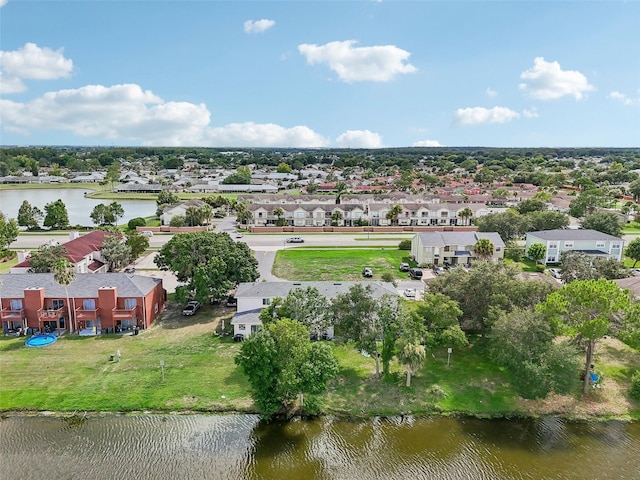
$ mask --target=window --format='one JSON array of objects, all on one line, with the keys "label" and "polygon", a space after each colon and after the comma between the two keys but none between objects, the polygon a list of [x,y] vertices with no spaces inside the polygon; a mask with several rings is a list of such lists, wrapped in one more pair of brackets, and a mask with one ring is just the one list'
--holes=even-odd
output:
[{"label": "window", "polygon": [[244,331],[246,329],[246,325],[244,324],[239,324],[238,326],[238,330],[240,330]]},{"label": "window", "polygon": [[158,313],[159,309],[158,303],[155,303],[154,308],[154,313]]},{"label": "window", "polygon": [[495,250],[496,252],[500,252],[501,251],[501,247],[496,247]]},{"label": "window", "polygon": [[564,247],[567,248],[573,248],[574,246],[574,241],[564,241]]},{"label": "window", "polygon": [[551,249],[557,249],[558,247],[558,242],[554,241],[550,242],[549,241],[548,248]]},{"label": "window", "polygon": [[266,306],[271,304],[271,299],[267,298],[263,298],[262,300],[262,304]]},{"label": "window", "polygon": [[62,300],[52,300],[52,309],[56,310],[64,307],[64,301]]},{"label": "window", "polygon": [[619,249],[621,248],[621,244],[617,242],[612,242],[611,247],[612,250]]},{"label": "window", "polygon": [[22,299],[12,299],[10,302],[10,306],[11,310],[22,310],[23,308],[23,304]]},{"label": "window", "polygon": [[305,212],[297,212],[296,215],[297,218],[304,218],[305,216]]},{"label": "window", "polygon": [[84,299],[83,302],[83,309],[86,310],[95,310],[95,299]]},{"label": "window", "polygon": [[124,308],[128,310],[131,309],[135,308],[137,305],[137,300],[135,299],[125,299]]},{"label": "window", "polygon": [[604,241],[597,241],[596,244],[596,248],[601,249],[605,248],[606,244],[606,242]]}]

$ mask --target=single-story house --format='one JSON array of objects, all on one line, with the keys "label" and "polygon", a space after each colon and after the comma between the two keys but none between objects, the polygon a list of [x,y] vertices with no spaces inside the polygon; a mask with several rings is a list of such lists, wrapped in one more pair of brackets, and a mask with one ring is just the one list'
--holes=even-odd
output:
[{"label": "single-story house", "polygon": [[546,255],[540,262],[546,264],[559,262],[561,254],[566,251],[578,251],[588,255],[614,258],[621,262],[624,248],[624,240],[614,236],[594,230],[586,229],[557,229],[555,230],[550,230],[531,232],[526,234],[525,252],[527,252],[530,246],[535,243],[542,243],[546,248]]},{"label": "single-story house", "polygon": [[[234,328],[234,335],[241,334],[246,338],[260,329],[262,325],[259,316],[262,309],[267,306],[276,298],[285,298],[290,291],[297,289],[316,288],[321,294],[329,299],[333,298],[340,294],[347,293],[351,287],[359,282],[341,282],[323,281],[289,282],[283,281],[281,282],[248,282],[239,284],[235,296],[237,300],[237,311],[231,322]],[[398,290],[389,282],[362,282],[363,285],[371,285],[373,298],[379,298],[385,295],[398,296]],[[324,333],[328,339],[334,337],[333,327],[329,327]]]},{"label": "single-story house", "polygon": [[504,252],[505,244],[498,233],[494,232],[452,231],[442,232],[424,232],[416,234],[413,238],[411,244],[411,253],[418,264],[439,265],[447,264],[452,265],[468,265],[476,258],[472,247],[481,239],[489,239],[494,246],[493,260],[498,260],[504,258]]},{"label": "single-story house", "polygon": [[0,299],[0,320],[5,334],[20,332],[49,332],[78,331],[80,335],[94,335],[107,332],[111,333],[149,327],[164,309],[166,294],[161,279],[124,273],[78,274],[66,288],[56,282],[52,273],[35,273],[23,275],[2,274],[0,278],[2,285],[2,295]]}]

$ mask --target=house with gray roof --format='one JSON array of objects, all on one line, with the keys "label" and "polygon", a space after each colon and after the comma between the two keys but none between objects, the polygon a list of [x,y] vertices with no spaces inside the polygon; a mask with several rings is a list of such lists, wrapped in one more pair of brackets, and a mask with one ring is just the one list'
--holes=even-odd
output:
[{"label": "house with gray roof", "polygon": [[525,252],[527,252],[530,246],[535,243],[542,243],[546,248],[546,252],[545,256],[540,262],[544,264],[559,262],[562,253],[568,251],[576,251],[584,253],[588,255],[614,258],[621,262],[624,248],[624,240],[614,236],[594,230],[588,229],[557,229],[551,230],[528,232],[526,236]]},{"label": "house with gray roof", "polygon": [[[248,282],[239,284],[235,296],[237,300],[237,311],[231,322],[234,327],[234,335],[242,335],[246,338],[260,329],[262,325],[259,316],[262,309],[271,304],[274,299],[286,297],[290,291],[297,289],[306,289],[310,287],[317,289],[321,294],[329,299],[333,298],[340,294],[347,293],[351,287],[361,282],[304,281],[298,282],[283,282]],[[365,282],[364,284],[371,286],[373,298],[380,298],[385,295],[399,296],[397,290],[390,282]],[[325,332],[326,338],[333,338],[333,326]]]},{"label": "house with gray roof", "polygon": [[505,244],[498,233],[494,232],[454,231],[444,231],[442,232],[425,232],[416,234],[412,240],[411,252],[417,264],[440,265],[446,264],[453,265],[469,265],[477,258],[473,250],[474,245],[481,239],[489,239],[494,246],[493,261],[504,258],[504,252]]},{"label": "house with gray roof", "polygon": [[0,321],[5,334],[24,332],[77,332],[81,335],[93,335],[129,331],[150,326],[164,309],[166,294],[161,279],[123,273],[77,274],[74,280],[66,288],[55,281],[53,273],[35,273],[20,275],[4,274],[0,276],[1,287],[0,306]]}]

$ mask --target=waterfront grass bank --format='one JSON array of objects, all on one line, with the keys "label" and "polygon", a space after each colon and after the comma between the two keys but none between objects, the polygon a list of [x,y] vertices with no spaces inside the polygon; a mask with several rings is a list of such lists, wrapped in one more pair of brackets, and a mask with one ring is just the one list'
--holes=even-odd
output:
[{"label": "waterfront grass bank", "polygon": [[[157,324],[136,336],[107,335],[95,337],[64,336],[52,345],[37,349],[24,347],[25,337],[0,337],[0,411],[54,411],[59,412],[96,411],[132,412],[137,411],[180,412],[254,412],[248,382],[233,360],[241,344],[233,342],[230,336],[217,336],[223,319],[227,327],[232,314],[232,310],[206,306],[194,317],[181,317],[178,306],[172,306]],[[411,388],[405,388],[404,368],[392,362],[390,378],[375,379],[373,359],[362,356],[350,344],[332,343],[340,368],[339,375],[330,383],[325,399],[325,412],[346,417],[363,417],[400,415],[463,414],[484,417],[507,417],[555,414],[575,418],[640,418],[639,406],[626,396],[630,372],[640,367],[640,354],[615,340],[609,340],[598,349],[597,365],[605,374],[603,388],[595,390],[586,401],[582,401],[577,390],[575,396],[555,397],[537,401],[523,401],[514,391],[505,372],[488,359],[485,340],[474,336],[469,347],[454,350],[449,360],[445,349],[431,351],[424,367],[413,379]]]}]

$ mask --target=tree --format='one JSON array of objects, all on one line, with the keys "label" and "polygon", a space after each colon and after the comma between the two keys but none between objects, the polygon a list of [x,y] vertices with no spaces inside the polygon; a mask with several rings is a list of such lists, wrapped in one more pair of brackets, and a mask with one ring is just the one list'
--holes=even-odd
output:
[{"label": "tree", "polygon": [[157,206],[166,205],[175,205],[180,202],[180,198],[175,194],[166,190],[161,190],[158,194],[156,201]]},{"label": "tree", "polygon": [[399,215],[403,212],[403,208],[400,204],[395,204],[387,213],[386,215],[386,219],[389,220],[391,225],[397,225],[398,223],[398,219]]},{"label": "tree", "polygon": [[545,210],[546,211],[536,211],[528,213],[523,216],[524,220],[524,223],[521,228],[525,231],[535,231],[561,229],[568,228],[570,221],[569,217],[565,213]]},{"label": "tree", "polygon": [[561,275],[564,283],[569,283],[578,280],[598,279],[603,278],[609,280],[630,277],[630,271],[620,262],[613,258],[596,257],[587,255],[583,252],[573,251],[562,252],[560,260]]},{"label": "tree", "polygon": [[343,219],[343,215],[342,211],[338,210],[334,210],[331,215],[332,225],[333,226],[339,226]]},{"label": "tree", "polygon": [[297,288],[290,291],[284,299],[274,299],[270,305],[264,309],[265,317],[260,316],[262,321],[266,323],[283,318],[288,318],[299,322],[307,327],[309,331],[309,335],[319,339],[331,324],[328,314],[329,300],[318,291],[320,290],[313,287],[306,288]]},{"label": "tree", "polygon": [[239,166],[236,171],[236,172],[232,174],[225,178],[222,182],[224,184],[251,184],[251,169],[247,166]]},{"label": "tree", "polygon": [[103,246],[101,250],[102,258],[107,262],[109,271],[113,271],[121,269],[128,263],[132,256],[131,249],[118,235],[109,235],[104,238]]},{"label": "tree", "polygon": [[620,216],[618,214],[610,212],[598,212],[589,215],[584,218],[581,224],[582,228],[587,229],[591,229],[617,237],[620,236],[622,229],[622,224],[620,220]]},{"label": "tree", "polygon": [[542,211],[546,210],[546,202],[538,198],[532,198],[524,200],[519,204],[517,208],[520,214],[526,214],[532,212],[538,211]]},{"label": "tree", "polygon": [[601,190],[594,188],[587,190],[580,193],[578,197],[571,201],[569,207],[569,214],[574,217],[579,218],[594,213],[597,209],[606,205],[608,201],[607,198]]},{"label": "tree", "polygon": [[186,284],[177,288],[176,293],[179,300],[185,300],[189,292],[194,291],[194,299],[204,303],[212,299],[221,299],[225,297],[235,284],[242,282],[253,282],[260,276],[257,267],[258,263],[246,243],[242,242],[234,242],[227,233],[203,232],[192,232],[174,235],[160,250],[154,261],[161,270],[169,270],[175,273],[179,282]]},{"label": "tree", "polygon": [[464,224],[467,225],[470,223],[470,219],[472,218],[474,213],[472,209],[468,207],[463,208],[458,214],[458,217],[462,219]]},{"label": "tree", "polygon": [[93,209],[90,215],[90,217],[96,225],[104,225],[112,223],[107,220],[109,215],[108,208],[105,204],[97,204]]},{"label": "tree", "polygon": [[46,204],[44,208],[46,214],[44,220],[43,225],[52,229],[63,229],[68,228],[69,224],[68,212],[66,206],[62,200],[58,198],[58,200]]},{"label": "tree", "polygon": [[317,191],[318,187],[316,183],[315,183],[312,178],[307,185],[307,186],[306,190],[307,194],[315,194]]},{"label": "tree", "polygon": [[18,222],[14,219],[9,219],[5,217],[4,213],[0,212],[0,259],[9,256],[10,252],[8,248],[10,244],[14,242],[18,237],[19,233]]},{"label": "tree", "polygon": [[235,209],[238,222],[246,225],[252,219],[252,215],[246,203],[242,202],[236,204]]},{"label": "tree", "polygon": [[127,224],[128,229],[131,231],[136,231],[136,227],[140,226],[141,227],[147,226],[146,225],[146,221],[144,218],[140,217],[137,217],[130,219]]},{"label": "tree", "polygon": [[[241,367],[251,386],[252,397],[262,416],[268,419],[279,413],[290,413],[294,408],[296,399],[299,398],[304,409],[304,395],[319,395],[325,391],[327,382],[337,374],[338,366],[330,346],[323,342],[310,342],[307,330],[301,323],[285,318],[267,325],[244,341],[234,362]],[[307,399],[306,403],[313,411],[318,409],[318,402]]]},{"label": "tree", "polygon": [[632,268],[636,268],[635,267],[638,261],[640,261],[640,237],[637,237],[629,243],[625,249],[624,254],[628,257],[635,261],[634,262]]},{"label": "tree", "polygon": [[141,234],[135,230],[131,230],[126,235],[126,244],[130,250],[131,259],[136,259],[149,248],[149,238]]},{"label": "tree", "polygon": [[292,169],[288,164],[284,162],[280,162],[277,167],[277,173],[283,173],[287,174],[291,173]]},{"label": "tree", "polygon": [[531,308],[542,300],[554,289],[549,283],[532,280],[518,280],[516,277],[519,271],[516,267],[500,262],[479,261],[474,263],[474,267],[467,272],[461,269],[455,269],[447,274],[438,276],[429,282],[429,290],[433,293],[441,293],[458,302],[459,308],[463,311],[460,323],[462,328],[466,330],[477,330],[484,335],[488,332],[499,311],[509,311],[516,307]]},{"label": "tree", "polygon": [[531,244],[527,250],[526,254],[528,258],[535,261],[536,263],[545,258],[546,254],[546,247],[543,243],[537,242],[532,244]]},{"label": "tree", "polygon": [[282,207],[278,207],[273,210],[273,215],[277,216],[276,217],[276,225],[278,226],[282,226],[286,225],[286,220],[285,218],[283,223],[282,218],[285,214],[284,209],[280,208]]},{"label": "tree", "polygon": [[640,179],[634,181],[629,184],[628,190],[633,196],[634,201],[637,202],[640,200]]},{"label": "tree", "polygon": [[68,318],[67,318],[70,330],[73,332],[77,326],[74,326],[74,320],[72,314],[72,308],[69,297],[68,286],[76,279],[74,267],[66,258],[61,258],[54,264],[53,268],[54,280],[60,285],[64,286],[66,297],[66,302],[68,314]]},{"label": "tree", "polygon": [[475,223],[479,232],[497,232],[505,243],[511,242],[522,236],[527,230],[524,224],[522,216],[510,209],[504,212],[490,214],[476,218]]},{"label": "tree", "polygon": [[495,250],[495,246],[493,244],[489,239],[485,238],[480,238],[473,247],[473,251],[475,256],[482,260],[487,260],[492,258]]},{"label": "tree", "polygon": [[[380,360],[381,354],[378,348],[378,339],[382,339],[382,351],[388,354],[392,335],[388,332],[397,329],[396,323],[400,312],[399,308],[398,299],[382,298],[377,300],[372,297],[372,289],[371,285],[356,284],[346,292],[333,298],[330,307],[333,323],[344,338],[353,342],[356,349],[366,353],[373,358],[375,365],[376,377],[380,377]],[[392,344],[395,344],[396,337],[392,339]]]},{"label": "tree", "polygon": [[552,391],[559,394],[569,393],[577,383],[579,367],[579,362],[575,346],[566,341],[556,342],[550,323],[538,312],[527,310],[517,309],[507,314],[502,314],[493,327],[490,345],[492,357],[511,372],[511,381],[523,397],[529,399],[542,398]]},{"label": "tree", "polygon": [[628,309],[631,304],[629,291],[620,289],[616,283],[602,279],[576,281],[570,283],[548,296],[546,301],[539,306],[540,310],[556,329],[556,333],[576,336],[586,344],[583,390],[583,394],[587,394],[589,390],[591,367],[597,341],[607,334],[612,332],[616,317]]},{"label": "tree", "polygon": [[28,230],[37,230],[39,227],[39,225],[43,218],[43,213],[40,209],[32,205],[25,199],[20,206],[17,219],[18,225],[27,227]]},{"label": "tree", "polygon": [[406,367],[407,374],[406,381],[406,387],[410,387],[412,375],[420,369],[424,365],[426,358],[426,350],[424,346],[418,343],[408,341],[406,342],[402,342],[398,350],[397,358],[400,363]]}]

